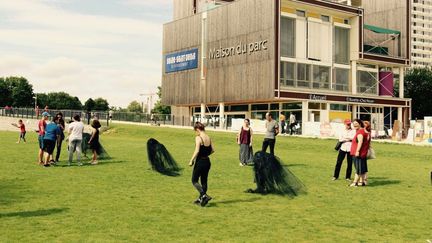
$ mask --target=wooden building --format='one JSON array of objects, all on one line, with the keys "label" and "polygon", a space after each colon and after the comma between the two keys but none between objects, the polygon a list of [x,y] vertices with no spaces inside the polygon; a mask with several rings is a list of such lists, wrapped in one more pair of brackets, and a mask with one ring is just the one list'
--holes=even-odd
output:
[{"label": "wooden building", "polygon": [[[371,17],[368,23],[366,10],[358,6],[363,1],[348,1],[349,4],[338,1],[310,0],[174,0],[174,21],[164,25],[163,44],[163,59],[162,102],[171,105],[176,124],[191,122],[190,117],[210,118],[221,127],[230,126],[230,119],[237,118],[263,119],[265,112],[271,112],[276,118],[281,113],[293,113],[303,128],[308,122],[322,123],[339,122],[347,118],[358,118],[371,121],[376,130],[391,128],[394,121],[399,120],[408,124],[411,100],[403,97],[403,84],[404,68],[410,65],[409,43],[410,23],[397,26],[380,24],[377,17]],[[394,87],[399,87],[399,97],[395,97]],[[397,0],[405,3],[409,7],[409,0]],[[365,42],[366,34],[373,42]],[[410,22],[409,14],[403,17]]]}]

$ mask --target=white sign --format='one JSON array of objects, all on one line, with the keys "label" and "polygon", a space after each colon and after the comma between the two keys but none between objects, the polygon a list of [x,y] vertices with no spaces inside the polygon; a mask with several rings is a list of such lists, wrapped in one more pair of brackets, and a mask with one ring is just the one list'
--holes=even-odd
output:
[{"label": "white sign", "polygon": [[267,50],[268,50],[268,40],[261,40],[263,41],[252,42],[248,44],[241,43],[241,42],[236,46],[229,47],[216,49],[217,48],[210,49],[209,54],[209,58],[212,59],[217,59],[238,55],[249,54],[249,55],[260,51]]}]

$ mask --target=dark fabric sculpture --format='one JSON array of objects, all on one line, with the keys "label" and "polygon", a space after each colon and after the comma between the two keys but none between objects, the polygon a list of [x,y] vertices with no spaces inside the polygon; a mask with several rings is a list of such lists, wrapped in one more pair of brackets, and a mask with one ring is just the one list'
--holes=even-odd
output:
[{"label": "dark fabric sculpture", "polygon": [[[88,143],[91,137],[91,134],[87,133],[83,133],[82,146],[81,144],[82,150],[82,152],[85,157],[89,157],[87,155],[87,153],[91,155],[92,153],[92,151]],[[100,146],[99,145],[97,151],[98,156],[98,160],[104,160],[109,159],[111,158],[102,145],[101,143]]]},{"label": "dark fabric sculpture", "polygon": [[279,158],[271,154],[260,151],[260,152],[255,153],[253,161],[254,161],[254,170],[255,182],[258,188],[246,190],[247,192],[264,194],[271,193],[292,196],[296,196],[300,194],[306,193],[306,189],[303,183],[290,171],[286,168],[284,168]]},{"label": "dark fabric sculpture", "polygon": [[163,144],[160,143],[155,139],[152,138],[147,141],[147,151],[148,159],[149,163],[153,170],[165,175],[172,176],[176,176],[180,175],[180,169],[178,165],[174,159],[168,151]]}]

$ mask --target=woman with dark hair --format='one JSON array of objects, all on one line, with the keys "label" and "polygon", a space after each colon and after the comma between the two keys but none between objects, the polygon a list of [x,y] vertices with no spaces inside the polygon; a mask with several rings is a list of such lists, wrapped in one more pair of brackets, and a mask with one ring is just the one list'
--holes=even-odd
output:
[{"label": "woman with dark hair", "polygon": [[339,140],[342,144],[339,149],[336,163],[334,171],[333,180],[337,180],[339,177],[340,172],[343,160],[347,157],[347,166],[346,170],[345,179],[349,181],[351,180],[352,166],[352,157],[350,153],[351,147],[351,142],[353,138],[355,135],[355,131],[352,130],[351,125],[351,120],[347,118],[344,122],[345,127],[343,132],[339,135]]},{"label": "woman with dark hair", "polygon": [[253,133],[251,128],[250,125],[250,121],[249,119],[245,119],[243,124],[240,130],[237,135],[237,142],[240,146],[239,156],[240,162],[240,166],[244,166],[253,161],[252,140]]},{"label": "woman with dark hair", "polygon": [[57,147],[56,153],[55,162],[59,162],[59,160],[61,152],[62,143],[65,138],[64,132],[65,128],[65,122],[63,118],[63,114],[60,112],[56,114],[57,122],[56,122],[61,132],[59,137],[57,141],[56,142],[56,149]]},{"label": "woman with dark hair", "polygon": [[[370,144],[371,137],[370,134],[365,127],[364,123],[359,118],[353,121],[353,126],[356,131],[356,135],[354,137],[352,141],[351,151],[350,152],[353,157],[354,164],[356,169],[356,173],[354,181],[349,185],[355,187],[359,185],[365,186],[365,177],[367,170],[367,155]],[[366,123],[367,126],[370,123]],[[370,130],[370,124],[369,127]]]},{"label": "woman with dark hair", "polygon": [[[214,152],[214,148],[211,140],[209,136],[205,132],[205,128],[203,124],[197,121],[194,126],[194,130],[196,134],[195,141],[195,150],[190,161],[189,166],[195,165],[193,170],[192,179],[192,183],[199,193],[199,198],[193,203],[200,204],[203,208],[212,198],[207,194],[208,184],[207,186],[208,176],[211,165],[209,157]],[[200,179],[201,184],[197,183]]]},{"label": "woman with dark hair", "polygon": [[92,151],[93,156],[92,157],[91,164],[94,165],[98,164],[97,158],[99,153],[100,155],[101,146],[99,142],[99,129],[101,126],[99,120],[93,120],[91,124],[92,130],[91,136],[89,142],[88,140],[89,147]]}]

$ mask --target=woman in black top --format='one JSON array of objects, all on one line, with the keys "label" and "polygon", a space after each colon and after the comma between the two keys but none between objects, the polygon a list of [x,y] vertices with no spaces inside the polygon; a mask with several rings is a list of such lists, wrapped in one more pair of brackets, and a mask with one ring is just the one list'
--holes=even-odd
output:
[{"label": "woman in black top", "polygon": [[55,162],[59,162],[59,160],[61,152],[62,143],[65,138],[64,134],[65,126],[65,122],[63,118],[63,114],[60,112],[56,114],[57,120],[57,124],[61,131],[61,133],[56,142],[57,151],[56,152]]},{"label": "woman in black top", "polygon": [[[192,178],[192,183],[200,194],[199,198],[193,203],[199,204],[204,207],[212,198],[207,195],[207,185],[208,175],[211,165],[209,157],[214,151],[212,143],[210,138],[205,132],[205,128],[203,124],[199,122],[196,122],[194,128],[196,133],[195,144],[195,150],[188,166],[192,166],[195,164],[193,171]],[[199,178],[201,182],[201,186],[198,182]]]},{"label": "woman in black top", "polygon": [[88,145],[89,143],[89,148],[91,149],[93,154],[91,164],[94,165],[98,164],[97,157],[99,153],[100,155],[101,146],[99,142],[99,129],[101,126],[100,122],[97,120],[93,120],[91,125],[93,129],[90,140],[89,139]]}]

